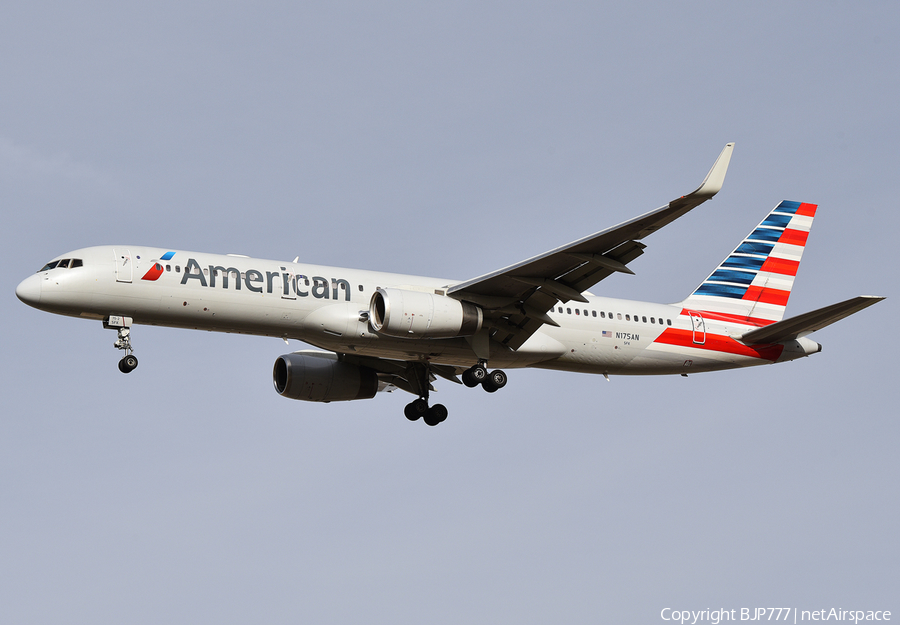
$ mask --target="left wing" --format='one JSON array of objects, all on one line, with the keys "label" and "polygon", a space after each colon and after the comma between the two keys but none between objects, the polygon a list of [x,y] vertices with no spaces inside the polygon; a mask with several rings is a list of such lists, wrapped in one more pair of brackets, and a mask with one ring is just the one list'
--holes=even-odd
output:
[{"label": "left wing", "polygon": [[483,306],[486,323],[498,331],[491,337],[512,349],[517,349],[544,324],[558,325],[546,314],[559,302],[575,301],[587,302],[582,293],[614,272],[633,273],[626,265],[642,254],[646,246],[639,241],[712,197],[721,189],[735,143],[727,143],[701,185],[693,192],[670,202],[665,206],[631,220],[495,272],[449,287],[446,294],[457,299],[471,301]]}]

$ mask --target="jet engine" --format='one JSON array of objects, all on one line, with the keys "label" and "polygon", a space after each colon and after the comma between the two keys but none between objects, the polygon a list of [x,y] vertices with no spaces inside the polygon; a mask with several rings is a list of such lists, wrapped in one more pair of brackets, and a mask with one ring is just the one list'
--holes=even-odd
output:
[{"label": "jet engine", "polygon": [[273,380],[276,391],[282,396],[293,399],[321,402],[342,401],[373,398],[378,390],[379,382],[376,372],[371,369],[339,361],[336,354],[320,352],[296,352],[280,356],[276,361],[273,370]]},{"label": "jet engine", "polygon": [[474,335],[482,327],[483,315],[481,308],[471,303],[432,293],[389,288],[378,288],[370,300],[369,323],[376,333],[393,337],[417,339],[428,338],[449,338]]}]

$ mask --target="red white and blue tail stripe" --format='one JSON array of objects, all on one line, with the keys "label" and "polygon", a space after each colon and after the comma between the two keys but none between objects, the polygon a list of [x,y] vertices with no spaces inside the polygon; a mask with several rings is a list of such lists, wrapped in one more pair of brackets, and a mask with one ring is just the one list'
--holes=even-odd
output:
[{"label": "red white and blue tail stripe", "polygon": [[681,305],[687,310],[714,313],[720,316],[752,325],[766,325],[783,319],[785,310],[817,207],[813,204],[790,201],[782,201]]}]

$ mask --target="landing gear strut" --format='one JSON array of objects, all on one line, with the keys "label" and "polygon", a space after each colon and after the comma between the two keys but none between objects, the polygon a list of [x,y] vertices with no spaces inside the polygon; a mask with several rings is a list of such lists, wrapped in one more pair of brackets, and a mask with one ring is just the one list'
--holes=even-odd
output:
[{"label": "landing gear strut", "polygon": [[480,362],[462,373],[462,382],[468,387],[473,388],[476,386],[481,385],[485,391],[493,393],[506,385],[508,380],[507,375],[500,369],[488,372],[486,365],[486,361],[481,360]]},{"label": "landing gear strut", "polygon": [[123,373],[129,373],[138,367],[138,359],[133,353],[130,336],[130,326],[133,320],[129,317],[111,316],[104,323],[104,328],[114,329],[118,329],[118,337],[114,344],[117,349],[124,350],[125,354],[118,364],[119,370]]}]

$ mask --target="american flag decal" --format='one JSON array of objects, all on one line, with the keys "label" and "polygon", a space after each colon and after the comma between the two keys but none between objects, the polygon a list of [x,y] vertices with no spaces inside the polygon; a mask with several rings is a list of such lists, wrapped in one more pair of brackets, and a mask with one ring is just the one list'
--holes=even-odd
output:
[{"label": "american flag decal", "polygon": [[611,331],[602,331],[601,336],[605,338],[612,338],[612,336],[613,336]]}]

